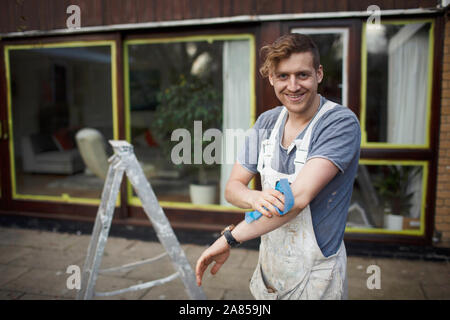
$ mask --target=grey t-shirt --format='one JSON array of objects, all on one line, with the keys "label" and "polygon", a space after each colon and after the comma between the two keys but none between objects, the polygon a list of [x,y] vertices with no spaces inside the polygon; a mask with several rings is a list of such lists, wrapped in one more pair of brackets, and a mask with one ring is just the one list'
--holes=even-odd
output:
[{"label": "grey t-shirt", "polygon": [[[346,107],[338,105],[333,109],[325,113],[313,127],[307,160],[314,158],[325,158],[334,163],[339,170],[338,174],[326,185],[310,203],[312,222],[317,242],[324,256],[328,257],[336,253],[343,239],[348,211],[359,160],[361,131],[358,119],[352,111]],[[283,107],[279,106],[263,113],[258,118],[245,141],[243,148],[238,155],[237,161],[250,172],[257,173],[257,161],[262,140],[268,138]],[[282,146],[280,139],[283,135],[286,116],[281,125],[277,140],[278,148],[276,148],[272,163],[272,168],[279,172],[292,175],[295,171],[294,161],[296,150],[295,145],[290,151]],[[320,108],[328,101],[324,97],[320,96]],[[308,126],[296,138],[301,140]]]}]

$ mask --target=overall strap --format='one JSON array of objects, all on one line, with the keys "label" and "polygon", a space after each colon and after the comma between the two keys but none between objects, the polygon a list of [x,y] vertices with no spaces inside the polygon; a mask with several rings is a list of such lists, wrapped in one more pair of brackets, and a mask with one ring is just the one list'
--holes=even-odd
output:
[{"label": "overall strap", "polygon": [[295,171],[297,174],[303,166],[306,161],[307,156],[313,128],[319,119],[328,111],[334,108],[337,104],[331,101],[327,101],[320,109],[308,126],[303,139],[295,140],[296,148],[296,156],[294,161],[295,167]]},{"label": "overall strap", "polygon": [[279,131],[282,122],[286,114],[287,110],[284,106],[279,115],[270,135],[269,139],[266,139],[261,142],[261,147],[259,153],[257,169],[261,173],[263,168],[271,165],[271,160],[274,153],[274,149],[276,145],[276,137]]}]

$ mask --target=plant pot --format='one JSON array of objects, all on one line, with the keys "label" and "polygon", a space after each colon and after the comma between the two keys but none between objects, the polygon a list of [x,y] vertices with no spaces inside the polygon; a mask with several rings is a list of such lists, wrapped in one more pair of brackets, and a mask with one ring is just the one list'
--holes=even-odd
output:
[{"label": "plant pot", "polygon": [[190,194],[191,202],[194,204],[214,204],[216,201],[216,191],[217,187],[214,183],[214,185],[206,185],[190,184],[189,191],[190,189]]},{"label": "plant pot", "polygon": [[386,214],[384,216],[384,228],[390,230],[402,230],[403,228],[403,216],[400,215]]}]

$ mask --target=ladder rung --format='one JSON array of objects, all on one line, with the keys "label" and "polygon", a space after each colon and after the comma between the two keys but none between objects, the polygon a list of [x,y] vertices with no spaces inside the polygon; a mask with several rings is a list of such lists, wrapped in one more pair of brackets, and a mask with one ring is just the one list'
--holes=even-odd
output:
[{"label": "ladder rung", "polygon": [[158,260],[162,258],[167,255],[167,252],[165,252],[161,254],[152,258],[127,264],[121,266],[108,268],[106,269],[99,270],[99,273],[105,273],[118,271],[123,272],[127,271],[141,265],[147,264]]},{"label": "ladder rung", "polygon": [[179,276],[178,272],[175,273],[167,277],[151,281],[126,288],[118,290],[107,292],[95,292],[94,295],[97,296],[111,296],[121,294],[126,292],[135,291],[136,291],[149,288],[169,282],[173,280]]}]

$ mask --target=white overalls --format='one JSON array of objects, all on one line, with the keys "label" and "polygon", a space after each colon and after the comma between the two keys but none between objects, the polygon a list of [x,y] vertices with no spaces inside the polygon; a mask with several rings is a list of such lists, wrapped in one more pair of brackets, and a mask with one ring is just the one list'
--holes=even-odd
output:
[{"label": "white overalls", "polygon": [[[294,219],[273,231],[261,236],[261,240],[258,264],[250,283],[250,289],[255,299],[347,299],[347,289],[346,268],[347,258],[343,240],[336,254],[326,257],[322,253],[317,243],[311,217],[311,211],[308,204]],[[278,135],[280,126],[287,113],[287,108],[283,107],[269,138],[262,141],[258,162],[258,170],[261,175],[263,189],[274,188],[278,179],[287,178],[291,184],[305,163],[314,125],[323,114],[337,105],[329,100],[321,108],[309,125],[302,140],[294,140],[297,148],[295,160],[295,173],[289,175],[275,171],[271,166],[274,151],[278,144],[276,137]],[[293,148],[294,144],[289,147],[288,152]]]}]

